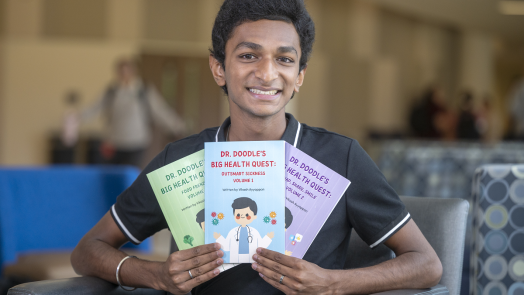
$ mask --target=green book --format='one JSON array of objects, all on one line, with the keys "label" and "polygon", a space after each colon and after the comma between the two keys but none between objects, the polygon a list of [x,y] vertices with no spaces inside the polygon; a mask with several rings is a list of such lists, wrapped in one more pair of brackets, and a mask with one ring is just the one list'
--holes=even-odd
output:
[{"label": "green book", "polygon": [[204,192],[205,184],[205,173],[204,150],[201,150],[149,173],[148,172],[147,176],[176,243],[179,249],[183,250],[204,244],[204,218],[205,196]]}]

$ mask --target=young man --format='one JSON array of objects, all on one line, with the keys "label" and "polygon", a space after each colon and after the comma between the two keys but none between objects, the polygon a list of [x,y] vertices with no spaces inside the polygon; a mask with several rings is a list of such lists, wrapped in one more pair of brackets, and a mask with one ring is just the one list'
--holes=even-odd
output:
[{"label": "young man", "polygon": [[[207,129],[198,134],[170,144],[146,168],[131,187],[120,195],[115,205],[81,241],[71,256],[73,265],[78,274],[97,276],[116,283],[115,271],[120,264],[119,279],[122,285],[160,289],[176,294],[183,294],[191,290],[195,294],[282,294],[328,294],[332,293],[365,294],[400,288],[421,288],[433,286],[440,281],[442,269],[439,259],[413,221],[400,200],[373,162],[355,140],[318,128],[310,127],[300,123],[291,115],[285,113],[285,106],[302,85],[314,38],[314,25],[301,0],[226,0],[218,13],[212,33],[213,49],[209,61],[214,80],[228,93],[230,116],[220,127]],[[137,243],[167,226],[145,174],[203,148],[205,141],[280,140],[285,140],[353,182],[320,231],[302,260],[261,248],[252,257],[255,263],[238,265],[220,274],[216,268],[223,263],[221,245],[214,243],[172,253],[166,262],[150,262],[132,258],[125,260],[127,255],[117,249],[128,240]],[[396,258],[370,268],[342,270],[352,227],[372,248],[383,242],[397,254]]]},{"label": "young man", "polygon": [[245,197],[241,197],[234,200],[232,205],[234,218],[235,222],[240,225],[232,229],[225,238],[220,234],[215,232],[213,235],[217,243],[219,243],[224,251],[230,251],[230,263],[247,263],[254,262],[252,256],[256,253],[256,249],[259,247],[267,248],[270,244],[274,236],[274,232],[270,232],[262,238],[258,231],[254,227],[247,226],[257,219],[257,206],[256,202],[249,198]]}]

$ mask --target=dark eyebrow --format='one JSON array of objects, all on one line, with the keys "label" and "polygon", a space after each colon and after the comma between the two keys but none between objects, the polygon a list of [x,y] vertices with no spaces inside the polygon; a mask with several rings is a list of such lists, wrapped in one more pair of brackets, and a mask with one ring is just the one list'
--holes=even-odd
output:
[{"label": "dark eyebrow", "polygon": [[282,46],[277,49],[278,54],[279,53],[287,53],[294,52],[298,57],[298,53],[296,49],[292,46]]},{"label": "dark eyebrow", "polygon": [[261,50],[262,48],[262,46],[258,44],[250,42],[241,42],[236,46],[234,50],[236,50],[241,47],[246,47],[253,50]]},{"label": "dark eyebrow", "polygon": [[[244,47],[257,51],[262,49],[262,46],[258,44],[251,42],[240,42],[235,48],[234,50],[237,50],[239,48]],[[277,52],[280,53],[287,53],[294,52],[298,57],[298,53],[296,49],[292,46],[280,46],[282,47],[278,47]]]}]

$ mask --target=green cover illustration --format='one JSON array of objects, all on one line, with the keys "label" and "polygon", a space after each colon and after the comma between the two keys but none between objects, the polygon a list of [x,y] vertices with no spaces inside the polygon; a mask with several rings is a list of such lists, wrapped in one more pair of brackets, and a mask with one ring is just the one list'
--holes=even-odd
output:
[{"label": "green cover illustration", "polygon": [[148,179],[168,224],[170,230],[179,249],[183,250],[204,244],[204,218],[205,196],[204,192],[205,184],[205,173],[204,150],[201,150],[147,174]]}]

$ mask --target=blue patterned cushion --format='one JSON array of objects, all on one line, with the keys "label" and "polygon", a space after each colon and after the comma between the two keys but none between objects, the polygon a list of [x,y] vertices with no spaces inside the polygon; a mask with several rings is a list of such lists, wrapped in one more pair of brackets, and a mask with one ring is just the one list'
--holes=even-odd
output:
[{"label": "blue patterned cushion", "polygon": [[472,288],[472,294],[499,295],[524,295],[524,165],[485,165],[476,170],[473,185],[473,200],[474,216],[473,225],[474,241],[472,249],[472,267],[473,271],[471,275]]}]

